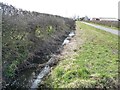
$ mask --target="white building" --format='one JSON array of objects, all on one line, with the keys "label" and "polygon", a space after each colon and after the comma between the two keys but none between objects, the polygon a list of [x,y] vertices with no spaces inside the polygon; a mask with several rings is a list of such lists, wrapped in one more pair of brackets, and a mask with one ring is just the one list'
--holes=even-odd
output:
[{"label": "white building", "polygon": [[118,19],[114,18],[104,18],[100,17],[100,19],[99,17],[100,21],[118,21]]}]

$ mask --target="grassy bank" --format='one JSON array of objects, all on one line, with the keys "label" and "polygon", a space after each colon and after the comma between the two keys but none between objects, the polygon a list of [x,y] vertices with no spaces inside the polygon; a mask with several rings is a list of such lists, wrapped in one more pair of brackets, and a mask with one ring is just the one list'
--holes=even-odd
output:
[{"label": "grassy bank", "polygon": [[68,57],[66,57],[60,61],[56,67],[52,70],[50,74],[46,79],[44,83],[46,86],[54,88],[96,88],[94,87],[101,88],[115,88],[117,87],[117,83],[118,65],[118,38],[117,36],[107,32],[103,31],[100,30],[84,24],[80,22],[76,22],[77,30],[75,30],[81,34],[78,34],[77,36],[77,32],[75,37],[77,41],[75,42],[79,42],[80,38],[83,42],[83,44],[76,43],[77,45],[77,46],[76,50],[73,49],[76,54],[69,57],[69,51],[68,53]]}]

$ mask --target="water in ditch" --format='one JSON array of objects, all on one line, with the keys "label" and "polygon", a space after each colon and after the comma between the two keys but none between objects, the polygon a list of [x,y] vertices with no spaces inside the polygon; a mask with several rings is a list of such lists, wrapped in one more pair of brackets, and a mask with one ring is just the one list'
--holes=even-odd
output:
[{"label": "water in ditch", "polygon": [[[23,89],[24,88],[29,89],[38,88],[38,86],[41,82],[43,77],[47,75],[50,71],[50,66],[49,65],[45,65],[45,67],[41,68],[33,68],[24,70],[23,72],[19,73],[15,80],[9,85],[8,85],[6,89],[9,89],[14,90],[18,88],[19,89]],[[68,36],[63,42],[61,46],[63,46],[70,42],[71,38],[76,34],[74,32],[70,32],[70,34]]]}]

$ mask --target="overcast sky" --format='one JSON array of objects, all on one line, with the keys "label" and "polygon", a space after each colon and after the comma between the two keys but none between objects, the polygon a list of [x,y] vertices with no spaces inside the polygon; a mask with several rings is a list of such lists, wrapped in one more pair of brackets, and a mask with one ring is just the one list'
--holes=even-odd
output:
[{"label": "overcast sky", "polygon": [[118,18],[118,4],[119,0],[0,0],[0,2],[1,2],[5,3],[10,4],[18,8],[22,8],[24,10],[36,11],[41,13],[45,13],[57,15],[68,17],[72,17],[76,15],[77,16],[79,15],[80,17],[84,16],[93,17],[109,17]]}]

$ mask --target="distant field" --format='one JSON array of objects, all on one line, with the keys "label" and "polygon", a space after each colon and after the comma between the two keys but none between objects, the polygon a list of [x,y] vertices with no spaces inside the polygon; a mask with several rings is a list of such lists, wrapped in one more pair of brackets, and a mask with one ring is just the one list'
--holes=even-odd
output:
[{"label": "distant field", "polygon": [[[77,29],[76,33],[80,32],[78,33],[80,34],[76,34],[75,38],[77,46],[78,47],[74,50],[73,48],[74,53],[76,53],[75,55],[69,56],[70,53],[69,51],[65,56],[67,57],[62,60],[59,63],[52,71],[49,76],[45,81],[45,84],[50,87],[55,88],[116,88],[118,83],[117,84],[118,66],[118,36],[112,34],[98,29],[92,27],[79,22],[76,23]],[[83,44],[81,45],[77,42],[81,42],[81,39]],[[115,89],[110,89],[113,90]],[[68,56],[66,56],[67,54]]]},{"label": "distant field", "polygon": [[120,25],[118,23],[120,22],[116,21],[89,21],[87,22],[92,23],[104,26],[108,28],[119,30],[120,30]]}]

